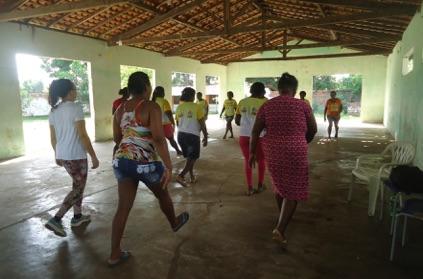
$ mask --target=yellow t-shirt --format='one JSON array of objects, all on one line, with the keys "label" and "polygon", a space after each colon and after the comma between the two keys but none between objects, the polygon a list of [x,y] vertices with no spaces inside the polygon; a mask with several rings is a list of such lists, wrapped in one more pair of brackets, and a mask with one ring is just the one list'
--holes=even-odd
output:
[{"label": "yellow t-shirt", "polygon": [[237,108],[237,103],[234,99],[230,100],[228,99],[224,101],[225,115],[225,116],[230,117],[234,116]]},{"label": "yellow t-shirt", "polygon": [[207,118],[207,114],[208,102],[204,99],[200,100],[202,101],[197,101],[197,104],[200,105],[203,109],[204,115],[206,120]]},{"label": "yellow t-shirt", "polygon": [[162,113],[162,121],[163,125],[166,125],[171,123],[171,122],[166,114],[166,112],[171,111],[171,107],[169,103],[166,99],[162,98],[158,97],[160,98],[156,98],[155,102],[160,106]]},{"label": "yellow t-shirt", "polygon": [[188,133],[200,136],[200,132],[201,128],[199,121],[204,118],[204,114],[203,109],[200,105],[192,102],[184,102],[177,107],[176,114],[176,120],[178,124],[178,131],[181,132]]},{"label": "yellow t-shirt", "polygon": [[259,98],[249,97],[240,101],[240,102],[237,108],[236,114],[241,116],[240,136],[245,136],[250,137],[257,113],[260,108],[267,100],[266,98]]}]

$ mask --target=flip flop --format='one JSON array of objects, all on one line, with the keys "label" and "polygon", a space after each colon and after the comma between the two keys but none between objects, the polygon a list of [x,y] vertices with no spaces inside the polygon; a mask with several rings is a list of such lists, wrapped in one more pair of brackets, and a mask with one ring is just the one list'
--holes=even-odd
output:
[{"label": "flip flop", "polygon": [[264,184],[262,187],[258,187],[256,191],[256,193],[260,193],[264,191],[266,188],[266,187]]},{"label": "flip flop", "polygon": [[177,176],[176,179],[177,182],[184,187],[188,187],[189,186],[186,180],[183,178],[179,176]]},{"label": "flip flop", "polygon": [[254,194],[255,192],[255,190],[253,189],[249,190],[246,191],[246,196],[250,196]]},{"label": "flip flop", "polygon": [[277,229],[274,229],[272,232],[272,239],[279,244],[280,244],[283,249],[286,249],[287,247],[287,241]]},{"label": "flip flop", "polygon": [[120,258],[115,260],[110,260],[110,258],[107,262],[109,267],[114,267],[121,264],[126,261],[131,257],[131,253],[128,251],[122,251],[121,254]]},{"label": "flip flop", "polygon": [[184,212],[177,217],[180,221],[180,222],[177,226],[173,228],[173,231],[176,232],[181,228],[188,222],[189,218],[189,214],[186,212]]}]

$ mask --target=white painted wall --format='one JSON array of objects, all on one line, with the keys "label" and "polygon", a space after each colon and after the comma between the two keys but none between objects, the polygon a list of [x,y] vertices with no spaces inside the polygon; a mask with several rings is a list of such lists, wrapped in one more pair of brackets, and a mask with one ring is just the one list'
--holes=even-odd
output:
[{"label": "white painted wall", "polygon": [[100,141],[110,139],[112,135],[111,103],[117,97],[117,93],[120,87],[120,65],[130,65],[146,67],[156,70],[156,85],[163,85],[170,100],[171,84],[171,71],[195,73],[197,90],[205,91],[205,75],[211,75],[220,76],[221,91],[226,91],[226,66],[211,64],[202,64],[196,60],[174,57],[165,57],[159,53],[128,47],[108,47],[105,42],[64,33],[23,26],[13,23],[0,23],[0,35],[1,39],[0,46],[0,95],[2,99],[0,106],[0,141],[2,145],[0,149],[0,158],[5,158],[23,154],[23,137],[18,78],[15,59],[15,54],[22,53],[59,58],[82,60],[91,62],[91,69],[95,126],[95,139]]}]

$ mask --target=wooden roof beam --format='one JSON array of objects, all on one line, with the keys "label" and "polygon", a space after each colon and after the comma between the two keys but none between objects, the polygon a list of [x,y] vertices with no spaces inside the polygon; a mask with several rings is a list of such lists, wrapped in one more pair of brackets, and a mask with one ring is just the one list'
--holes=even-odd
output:
[{"label": "wooden roof beam", "polygon": [[[323,17],[325,18],[327,15],[326,13],[320,4],[317,3],[315,4],[319,12],[322,16]],[[337,36],[334,30],[329,30],[329,32],[332,38],[332,40],[337,40]]]},{"label": "wooden roof beam", "polygon": [[150,29],[158,25],[171,19],[172,18],[184,13],[202,4],[208,0],[195,0],[187,4],[173,9],[172,9],[166,13],[158,15],[152,19],[143,24],[125,32],[116,36],[111,39],[111,42],[119,42],[117,41],[128,39]]},{"label": "wooden roof beam", "polygon": [[89,16],[82,20],[77,22],[69,27],[66,28],[66,32],[67,31],[71,30],[88,21],[101,14],[102,13],[107,11],[110,7],[111,6],[103,8]]},{"label": "wooden roof beam", "polygon": [[[389,54],[389,51],[384,50],[386,51],[369,51],[349,53],[333,54],[314,55],[302,56],[294,56],[283,58],[285,57],[265,58],[251,58],[236,60],[231,60],[225,61],[226,63],[247,62],[273,61],[290,61],[294,60],[317,59],[337,58],[346,57],[354,57],[374,55],[385,55]],[[215,61],[200,61],[203,63],[215,63]]]},{"label": "wooden roof beam", "polygon": [[31,0],[8,0],[1,6],[1,10],[7,12],[9,12],[19,8],[25,4],[26,3],[30,1]]},{"label": "wooden roof beam", "polygon": [[377,11],[388,8],[394,9],[399,8],[412,8],[416,9],[420,4],[409,3],[405,4],[404,3],[400,4],[396,3],[385,3],[381,1],[377,2],[376,1],[358,0],[350,1],[352,0],[297,0],[297,2],[309,3],[316,4],[331,6],[336,7],[346,7],[356,9],[373,11]]},{"label": "wooden roof beam", "polygon": [[20,10],[13,11],[0,13],[0,22],[19,20],[29,18],[39,17],[53,14],[57,14],[74,12],[88,9],[101,7],[105,7],[117,4],[128,2],[129,1],[117,0],[83,0],[85,1],[74,2],[70,2],[59,4],[44,6],[32,9]]},{"label": "wooden roof beam", "polygon": [[237,27],[232,28],[229,33],[234,34],[246,32],[256,32],[264,30],[269,30],[286,29],[329,25],[333,24],[364,20],[395,16],[413,13],[415,12],[407,8],[402,9],[398,8],[399,9],[387,9],[375,12],[356,13],[351,15],[334,16],[330,16],[323,18],[317,18],[301,20],[283,20],[283,23],[266,24],[263,26]]},{"label": "wooden roof beam", "polygon": [[219,54],[223,54],[243,52],[253,52],[272,51],[279,50],[284,51],[288,51],[299,49],[308,49],[328,47],[344,47],[377,43],[397,41],[397,37],[390,37],[392,38],[378,39],[371,39],[348,41],[335,41],[315,43],[300,44],[301,40],[295,44],[290,45],[284,44],[283,46],[269,47],[264,48],[258,47],[248,47],[229,49],[221,49],[206,51],[183,51],[176,53],[175,52],[167,56],[191,55],[196,54],[200,55]]},{"label": "wooden roof beam", "polygon": [[85,35],[91,32],[108,23],[112,21],[116,18],[132,10],[124,10],[120,12],[119,12],[113,16],[108,18],[105,20],[88,29],[83,32],[83,35]]},{"label": "wooden roof beam", "polygon": [[231,27],[231,22],[230,5],[230,0],[223,0],[224,4],[224,28],[225,34],[227,34]]}]

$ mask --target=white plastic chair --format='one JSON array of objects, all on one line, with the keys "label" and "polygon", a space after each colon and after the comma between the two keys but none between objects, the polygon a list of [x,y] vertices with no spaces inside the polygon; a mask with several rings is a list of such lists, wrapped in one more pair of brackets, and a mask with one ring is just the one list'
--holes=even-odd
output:
[{"label": "white plastic chair", "polygon": [[401,165],[408,165],[413,162],[415,155],[415,149],[413,145],[405,142],[393,142],[387,146],[385,150],[380,154],[365,155],[358,157],[355,168],[352,172],[352,179],[349,190],[348,197],[348,202],[351,202],[352,196],[353,188],[357,179],[366,183],[370,186],[370,181],[376,178],[375,189],[369,189],[375,191],[371,201],[369,199],[369,215],[373,216],[375,212],[375,207],[379,193],[380,191],[381,210],[380,215],[380,219],[383,219],[384,196],[384,189],[382,183],[383,179],[388,179],[391,171],[393,167]]},{"label": "white plastic chair", "polygon": [[400,217],[403,217],[403,222],[402,239],[401,243],[402,247],[405,247],[406,236],[407,224],[408,218],[417,219],[415,220],[423,221],[423,199],[410,199],[406,201],[404,205],[400,211],[394,215],[394,222],[392,240],[391,246],[390,261],[393,261],[394,257],[396,241],[397,232],[398,224]]}]

